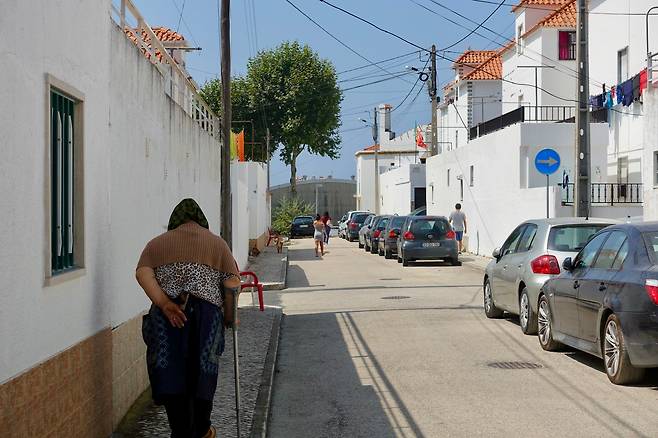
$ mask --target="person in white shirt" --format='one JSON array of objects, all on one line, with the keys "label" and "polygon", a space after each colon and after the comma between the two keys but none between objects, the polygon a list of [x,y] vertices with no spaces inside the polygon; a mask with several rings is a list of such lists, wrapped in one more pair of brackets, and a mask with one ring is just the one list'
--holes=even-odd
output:
[{"label": "person in white shirt", "polygon": [[455,206],[455,210],[450,215],[449,220],[455,232],[459,247],[459,253],[461,253],[463,249],[462,240],[463,240],[463,236],[467,231],[467,223],[466,216],[461,210],[462,205],[458,202]]}]

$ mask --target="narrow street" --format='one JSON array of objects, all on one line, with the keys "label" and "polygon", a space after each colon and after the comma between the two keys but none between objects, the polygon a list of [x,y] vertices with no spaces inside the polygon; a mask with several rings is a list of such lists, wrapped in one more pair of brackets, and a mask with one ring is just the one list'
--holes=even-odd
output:
[{"label": "narrow street", "polygon": [[[294,240],[290,248],[289,289],[268,296],[268,303],[283,305],[284,314],[269,430],[269,437],[390,437],[507,436],[655,436],[658,413],[658,379],[654,371],[639,387],[612,386],[604,373],[601,360],[579,352],[544,353],[535,336],[524,336],[514,319],[487,320],[482,310],[481,271],[467,263],[458,268],[435,263],[407,267],[358,249],[356,244],[333,238],[324,259],[314,258],[311,239]],[[515,369],[501,362],[525,363],[525,368]]]}]

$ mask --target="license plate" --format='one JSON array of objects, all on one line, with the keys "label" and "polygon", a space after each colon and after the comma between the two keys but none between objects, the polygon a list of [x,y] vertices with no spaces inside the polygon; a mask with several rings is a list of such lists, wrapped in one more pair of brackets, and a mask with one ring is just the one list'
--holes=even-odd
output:
[{"label": "license plate", "polygon": [[308,225],[300,225],[300,228],[307,228],[310,226]]},{"label": "license plate", "polygon": [[421,244],[423,245],[421,246],[425,247],[440,247],[441,245],[441,243],[439,242],[429,242]]}]

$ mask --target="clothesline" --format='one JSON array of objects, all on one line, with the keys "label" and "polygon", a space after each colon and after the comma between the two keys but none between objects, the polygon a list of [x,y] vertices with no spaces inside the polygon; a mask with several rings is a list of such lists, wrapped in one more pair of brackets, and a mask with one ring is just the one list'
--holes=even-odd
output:
[{"label": "clothesline", "polygon": [[612,109],[613,106],[620,104],[627,107],[637,101],[641,102],[641,98],[645,89],[647,88],[647,69],[645,68],[633,77],[617,85],[612,86],[608,91],[603,83],[603,91],[601,94],[590,96],[589,103],[592,108],[603,108]]}]

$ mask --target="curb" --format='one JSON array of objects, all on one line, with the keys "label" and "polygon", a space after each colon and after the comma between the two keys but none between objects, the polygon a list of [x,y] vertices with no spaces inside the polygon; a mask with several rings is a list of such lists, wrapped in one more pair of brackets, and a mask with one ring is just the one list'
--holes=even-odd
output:
[{"label": "curb", "polygon": [[289,261],[289,252],[286,247],[284,250],[284,255],[281,260],[281,266],[279,278],[279,281],[275,282],[263,282],[263,291],[274,290],[282,290],[286,288],[287,282],[287,273]]},{"label": "curb", "polygon": [[276,308],[276,313],[272,325],[272,330],[260,385],[252,419],[252,425],[250,435],[251,438],[265,438],[267,434],[267,427],[270,413],[272,392],[274,380],[274,376],[278,355],[278,351],[281,323],[283,314],[281,308]]}]

